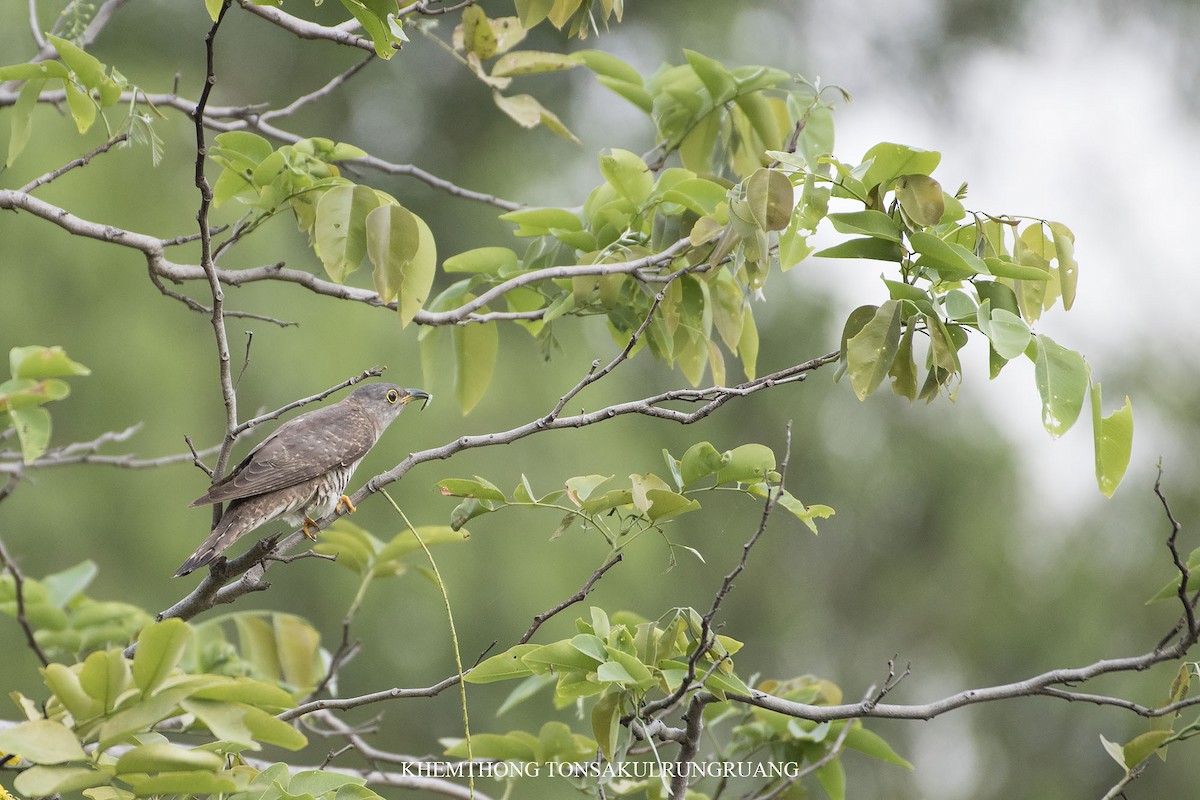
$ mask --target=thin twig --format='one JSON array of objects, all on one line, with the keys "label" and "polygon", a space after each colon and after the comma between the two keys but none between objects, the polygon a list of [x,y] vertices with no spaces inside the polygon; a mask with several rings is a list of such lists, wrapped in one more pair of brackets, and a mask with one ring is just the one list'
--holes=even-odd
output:
[{"label": "thin twig", "polygon": [[376,56],[373,52],[349,68],[335,76],[317,90],[301,96],[288,105],[278,109],[266,111],[259,115],[259,120],[268,120],[290,115],[294,113],[306,105],[327,96],[351,79],[368,64],[375,60]]},{"label": "thin twig", "polygon": [[572,605],[584,600],[605,573],[623,559],[623,554],[618,553],[596,570],[592,574],[579,591],[550,609],[535,616],[531,625],[522,637],[518,640],[517,644],[525,644],[530,641],[540,626],[553,617]]},{"label": "thin twig", "polygon": [[24,634],[29,647],[44,667],[48,666],[50,662],[46,654],[37,641],[31,624],[26,614],[24,586],[24,577],[16,562],[7,551],[4,542],[0,539],[0,558],[4,563],[4,568],[13,576],[16,605],[16,619]]},{"label": "thin twig", "polygon": [[252,428],[269,421],[276,419],[290,411],[308,404],[321,401],[339,391],[369,378],[381,376],[384,368],[376,366],[363,371],[358,375],[345,380],[319,393],[289,403],[275,410],[255,417],[240,424],[233,428],[232,435],[236,438]]},{"label": "thin twig", "polygon": [[1154,492],[1160,501],[1171,527],[1171,532],[1168,537],[1167,542],[1174,564],[1180,575],[1180,579],[1177,589],[1177,595],[1181,603],[1187,632],[1192,636],[1197,632],[1197,623],[1195,615],[1195,600],[1188,597],[1188,587],[1190,579],[1190,571],[1179,550],[1177,544],[1178,535],[1182,527],[1174,516],[1161,486],[1163,471],[1160,461],[1154,486]]},{"label": "thin twig", "polygon": [[38,177],[16,190],[25,193],[31,192],[39,187],[49,183],[73,169],[87,165],[93,158],[108,151],[115,146],[129,140],[129,133],[123,133],[118,135],[86,154],[69,162],[54,170]]}]

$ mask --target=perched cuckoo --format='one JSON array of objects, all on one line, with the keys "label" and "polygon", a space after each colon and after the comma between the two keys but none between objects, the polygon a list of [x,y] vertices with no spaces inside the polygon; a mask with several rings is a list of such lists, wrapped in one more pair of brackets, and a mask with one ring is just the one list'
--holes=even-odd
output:
[{"label": "perched cuckoo", "polygon": [[359,387],[339,403],[308,412],[283,424],[252,450],[228,476],[213,484],[205,494],[192,502],[189,507],[229,501],[220,520],[200,548],[175,572],[178,578],[214,561],[241,536],[279,517],[293,525],[301,525],[306,536],[315,540],[315,521],[341,506],[355,510],[345,492],[349,480],[356,467],[406,405],[414,399],[429,400],[427,392],[377,382]]}]

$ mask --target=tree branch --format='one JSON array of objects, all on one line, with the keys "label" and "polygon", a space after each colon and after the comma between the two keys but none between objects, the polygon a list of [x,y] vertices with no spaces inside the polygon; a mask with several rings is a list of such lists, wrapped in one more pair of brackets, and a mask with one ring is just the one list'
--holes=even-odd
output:
[{"label": "tree branch", "polygon": [[1,538],[0,540],[0,558],[3,562],[4,568],[13,576],[16,605],[16,619],[24,634],[28,646],[44,667],[49,665],[50,661],[37,641],[32,627],[26,615],[24,588],[24,576],[15,561],[7,551]]},{"label": "tree branch", "polygon": [[258,5],[249,0],[237,0],[238,5],[243,9],[289,32],[302,39],[331,41],[337,44],[358,48],[374,54],[374,45],[370,40],[338,28],[320,25],[294,16],[268,5]]}]

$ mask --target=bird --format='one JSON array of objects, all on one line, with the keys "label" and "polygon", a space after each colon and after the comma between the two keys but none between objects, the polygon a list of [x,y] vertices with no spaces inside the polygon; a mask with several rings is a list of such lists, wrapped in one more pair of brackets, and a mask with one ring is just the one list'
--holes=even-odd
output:
[{"label": "bird", "polygon": [[409,403],[420,398],[426,406],[431,396],[423,391],[380,382],[361,386],[338,403],[311,411],[284,423],[254,448],[226,477],[214,483],[207,492],[189,504],[189,508],[230,501],[206,541],[175,571],[178,578],[214,561],[241,536],[277,518],[301,527],[307,538],[316,540],[316,520],[344,506],[349,513],[356,509],[344,492],[353,472],[387,427]]}]

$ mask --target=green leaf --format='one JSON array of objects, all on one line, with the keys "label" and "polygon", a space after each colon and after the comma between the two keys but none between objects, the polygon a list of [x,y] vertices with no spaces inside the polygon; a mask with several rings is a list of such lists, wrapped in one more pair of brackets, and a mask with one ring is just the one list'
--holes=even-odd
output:
[{"label": "green leaf", "polygon": [[516,270],[519,265],[519,258],[514,251],[506,247],[482,247],[466,251],[445,259],[442,269],[447,272],[461,272],[494,275],[501,275]]},{"label": "green leaf", "polygon": [[454,326],[452,333],[455,356],[455,390],[456,398],[464,415],[470,412],[484,396],[493,376],[499,345],[499,335],[496,325],[487,323],[471,323],[464,326]]},{"label": "green leaf", "polygon": [[710,95],[714,104],[718,105],[732,99],[738,88],[733,76],[727,68],[719,62],[694,51],[685,49],[684,54],[689,64],[699,78]]},{"label": "green leaf", "polygon": [[497,91],[492,93],[494,102],[502,111],[522,127],[530,129],[543,124],[557,134],[579,145],[579,139],[564,125],[559,117],[544,107],[536,98],[528,94],[505,96]]},{"label": "green leaf", "polygon": [[193,698],[181,700],[181,707],[187,712],[194,715],[216,738],[243,745],[253,750],[261,749],[244,723],[244,706],[222,701]]},{"label": "green leaf", "polygon": [[65,65],[74,72],[84,86],[90,89],[99,88],[107,79],[104,65],[97,59],[70,41],[51,34],[46,37],[54,46]]},{"label": "green leaf", "polygon": [[134,747],[122,754],[115,764],[115,774],[129,773],[198,770],[217,771],[224,767],[224,759],[217,754],[196,748],[187,748],[168,743],[153,743]]},{"label": "green leaf", "polygon": [[359,22],[372,41],[377,55],[384,60],[390,59],[400,47],[405,39],[399,22],[389,18],[389,14],[395,14],[396,6],[393,0],[342,0],[342,3]]},{"label": "green leaf", "polygon": [[506,735],[490,734],[474,734],[471,738],[471,747],[469,751],[465,740],[461,740],[446,750],[445,756],[464,758],[470,753],[475,757],[499,760],[511,760],[525,762],[536,761],[537,738],[525,731],[513,731]]},{"label": "green leaf", "polygon": [[[381,564],[401,558],[422,548],[412,530],[404,530],[397,534],[381,548],[377,556]],[[469,538],[469,532],[442,525],[426,525],[415,528],[422,542],[428,547],[449,543],[462,542]]]},{"label": "green leaf", "polygon": [[737,352],[741,360],[747,380],[754,380],[756,373],[756,364],[759,347],[759,337],[751,306],[747,304],[744,308],[742,330],[737,347]]},{"label": "green leaf", "polygon": [[1124,763],[1127,769],[1133,769],[1150,756],[1162,745],[1175,735],[1173,731],[1167,730],[1153,730],[1141,734],[1124,745],[1122,752]]},{"label": "green leaf", "polygon": [[74,761],[86,761],[88,757],[73,731],[57,720],[39,719],[24,722],[12,727],[0,730],[0,753],[18,755],[36,764],[58,764]]},{"label": "green leaf", "polygon": [[[32,117],[39,96],[46,82],[46,78],[38,78],[27,81],[21,89],[17,100],[13,105],[8,152],[5,165],[11,167],[28,142],[32,131]],[[0,69],[0,74],[5,70]]]},{"label": "green leaf", "polygon": [[536,672],[544,672],[551,669],[558,671],[579,671],[588,672],[595,671],[601,661],[585,654],[576,648],[569,639],[538,647],[522,655],[521,660]]},{"label": "green leaf", "polygon": [[440,480],[435,484],[444,496],[470,497],[482,500],[504,503],[507,499],[502,491],[492,483],[478,477],[474,480],[453,478]]},{"label": "green leaf", "polygon": [[72,81],[64,81],[64,86],[68,107],[80,134],[86,133],[95,121],[97,114],[96,104],[86,92],[80,89]]},{"label": "green leaf", "polygon": [[1045,335],[1040,335],[1037,339],[1038,346],[1035,367],[1035,378],[1043,406],[1042,417],[1043,424],[1048,433],[1055,437],[1063,435],[1075,422],[1082,408],[1085,393],[1090,385],[1088,364],[1079,353],[1062,347]]},{"label": "green leaf", "polygon": [[991,341],[993,347],[1001,357],[1010,360],[1024,353],[1029,344],[1032,334],[1027,324],[1017,315],[1002,308],[992,309],[986,303],[979,308],[981,316],[987,307],[990,311],[988,329],[985,333]]},{"label": "green leaf", "polygon": [[765,480],[767,474],[776,468],[775,455],[770,448],[762,444],[750,443],[735,448],[728,453],[729,459],[726,465],[721,468],[717,474],[717,483],[721,484],[734,482],[747,483],[757,483]]},{"label": "green leaf", "polygon": [[846,734],[845,747],[859,751],[873,758],[911,770],[915,768],[912,764],[898,755],[882,737],[862,727],[861,722],[856,721],[851,723],[852,729]]},{"label": "green leaf", "polygon": [[269,713],[257,708],[247,707],[245,714],[245,722],[247,727],[256,740],[264,744],[274,745],[290,750],[299,750],[307,744],[307,739],[300,731]]},{"label": "green leaf", "polygon": [[57,346],[48,347],[36,346],[15,347],[10,350],[10,370],[13,378],[27,378],[38,379],[71,376],[85,376],[91,374],[91,369],[69,358],[61,347]]},{"label": "green leaf", "polygon": [[370,187],[345,184],[325,190],[317,204],[314,231],[315,249],[331,279],[337,283],[343,283],[351,272],[357,269],[367,254],[367,241],[366,220],[369,213],[381,205],[381,200],[378,194]]},{"label": "green leaf", "polygon": [[15,429],[21,445],[22,457],[25,463],[33,462],[44,453],[49,443],[51,427],[51,417],[46,409],[38,407],[23,408],[9,407],[7,411]]},{"label": "green leaf", "polygon": [[918,390],[916,366],[912,343],[916,325],[910,324],[905,329],[900,339],[888,373],[892,380],[892,389],[894,394],[907,398],[911,401],[916,399]]},{"label": "green leaf", "polygon": [[984,261],[960,245],[945,241],[936,235],[922,231],[915,231],[910,234],[909,239],[913,247],[920,255],[917,264],[937,270],[941,279],[954,280],[968,278],[980,273],[987,274],[987,268]]},{"label": "green leaf", "polygon": [[183,654],[192,632],[185,622],[176,617],[151,624],[142,631],[138,638],[138,647],[133,661],[132,672],[135,683],[145,696],[152,694],[177,665]]},{"label": "green leaf", "polygon": [[569,498],[577,504],[581,504],[589,499],[598,487],[612,478],[613,476],[592,475],[571,477],[565,483]]},{"label": "green leaf", "polygon": [[898,243],[872,237],[851,239],[829,248],[824,249],[815,253],[815,257],[836,258],[857,258],[882,261],[901,262],[904,252]]},{"label": "green leaf", "polygon": [[171,795],[192,796],[227,794],[234,791],[238,786],[235,780],[226,773],[215,774],[209,771],[194,770],[190,771],[166,772],[155,775],[147,775],[143,773],[132,773],[122,776],[122,780],[129,783],[137,797],[151,797]]},{"label": "green leaf", "polygon": [[509,52],[497,59],[491,70],[491,77],[506,77],[562,71],[579,66],[581,62],[574,54],[568,54],[540,51],[525,50]]},{"label": "green leaf", "polygon": [[517,645],[495,656],[490,657],[471,669],[464,677],[465,682],[481,684],[526,677],[535,672],[524,660],[524,656],[540,649],[540,645],[526,643]]},{"label": "green leaf", "polygon": [[96,564],[89,559],[63,571],[46,576],[40,580],[41,585],[46,588],[49,603],[57,608],[63,608],[69,602],[85,590],[95,577],[98,571]]},{"label": "green leaf", "polygon": [[899,226],[891,216],[880,211],[870,209],[855,212],[827,214],[827,217],[838,232],[853,234],[863,234],[872,237],[898,243],[901,241]]},{"label": "green leaf", "polygon": [[927,151],[899,144],[884,142],[876,145],[869,149],[862,159],[862,163],[871,162],[862,179],[862,183],[869,190],[876,185],[883,184],[899,176],[930,175],[940,162],[940,153],[933,151]]},{"label": "green leaf", "polygon": [[863,400],[877,389],[888,374],[898,349],[901,334],[900,315],[900,302],[888,299],[876,312],[871,320],[860,331],[846,342],[846,356],[851,385],[859,399]]},{"label": "green leaf", "polygon": [[80,671],[80,684],[87,693],[99,702],[104,713],[110,712],[115,708],[117,699],[131,684],[131,674],[128,661],[119,650],[92,652],[84,662]]},{"label": "green leaf", "polygon": [[291,686],[304,689],[311,689],[323,678],[325,671],[320,652],[320,634],[307,620],[294,614],[276,613],[272,615],[272,624],[277,645],[281,674],[285,682]]},{"label": "green leaf", "polygon": [[940,183],[927,175],[916,174],[899,176],[895,184],[895,195],[907,217],[917,225],[923,227],[937,224],[941,219],[945,210],[944,195]]},{"label": "green leaf", "polygon": [[46,797],[107,784],[112,776],[87,767],[62,767],[37,765],[21,772],[15,779],[13,785],[16,790],[27,797]]},{"label": "green leaf", "polygon": [[619,58],[605,51],[597,50],[580,50],[571,54],[576,58],[596,75],[610,78],[627,83],[642,86],[642,79],[640,73],[633,67]]},{"label": "green leaf", "polygon": [[231,680],[226,679],[214,684],[202,687],[190,693],[190,699],[213,700],[234,703],[243,703],[275,712],[295,707],[295,702],[291,695],[280,687],[266,682],[245,677],[239,677]]},{"label": "green leaf", "polygon": [[519,225],[515,235],[521,237],[549,235],[552,229],[563,229],[573,231],[583,230],[583,224],[576,213],[560,208],[527,208],[500,214],[500,219]]},{"label": "green leaf", "polygon": [[497,40],[496,35],[483,9],[477,5],[472,5],[463,10],[461,17],[462,23],[462,37],[463,47],[467,53],[474,53],[483,61],[491,58],[497,53]]},{"label": "green leaf", "polygon": [[1064,310],[1070,310],[1075,299],[1078,279],[1078,265],[1074,257],[1074,235],[1063,223],[1049,222],[1058,263],[1058,274]]},{"label": "green leaf", "polygon": [[680,475],[683,487],[685,488],[710,475],[714,474],[722,467],[727,465],[732,457],[730,453],[720,453],[710,442],[700,442],[690,447],[684,454],[680,461]]},{"label": "green leaf", "polygon": [[432,288],[437,263],[436,244],[428,225],[420,218],[401,206],[388,204],[375,209],[366,216],[366,243],[367,253],[374,267],[375,288],[386,302],[396,297],[402,328],[406,327],[425,304]]},{"label": "green leaf", "polygon": [[675,492],[663,489],[651,489],[646,492],[646,497],[651,503],[647,513],[652,522],[700,509],[700,503]]},{"label": "green leaf", "polygon": [[1050,280],[1051,274],[1041,267],[1016,263],[1005,258],[989,257],[984,259],[988,272],[995,276],[1024,281],[1045,282]]},{"label": "green leaf", "polygon": [[42,61],[34,63],[24,63],[0,67],[0,82],[28,80],[26,81],[55,78],[67,79],[70,75],[69,71],[63,64],[56,61]]},{"label": "green leaf", "polygon": [[602,152],[599,157],[600,170],[605,179],[621,195],[633,203],[635,207],[640,207],[650,195],[653,189],[654,177],[641,157],[627,150],[611,149]]},{"label": "green leaf", "polygon": [[777,169],[760,168],[746,181],[746,201],[756,224],[763,231],[780,231],[786,228],[790,221],[794,203],[794,194],[792,185],[785,174]]},{"label": "green leaf", "polygon": [[621,731],[620,721],[622,714],[622,696],[620,692],[612,691],[602,696],[596,703],[592,710],[591,719],[593,734],[602,753],[608,761],[613,762]]},{"label": "green leaf", "polygon": [[544,20],[548,15],[555,4],[555,0],[513,0],[522,28],[531,29]]},{"label": "green leaf", "polygon": [[1112,497],[1124,476],[1130,459],[1133,433],[1133,418],[1130,398],[1126,396],[1124,405],[1107,417],[1102,417],[1101,385],[1097,383],[1091,386],[1091,398],[1096,477],[1099,488],[1106,497]]},{"label": "green leaf", "polygon": [[845,800],[846,778],[845,771],[840,758],[834,758],[823,765],[814,772],[827,796],[832,800]]}]

